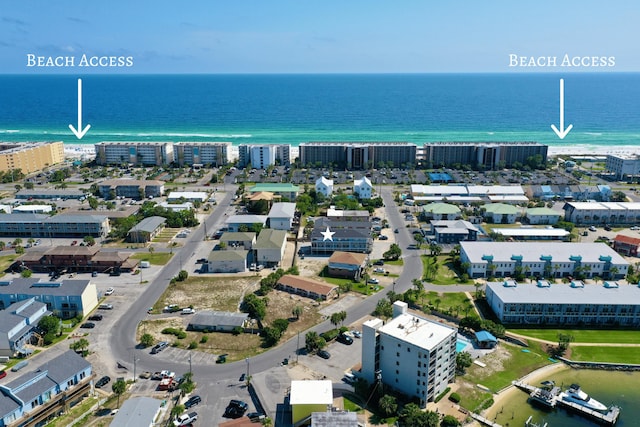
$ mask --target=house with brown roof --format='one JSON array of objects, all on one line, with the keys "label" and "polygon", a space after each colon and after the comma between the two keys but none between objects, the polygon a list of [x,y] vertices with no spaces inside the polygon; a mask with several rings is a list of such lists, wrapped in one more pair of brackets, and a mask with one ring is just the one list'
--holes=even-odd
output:
[{"label": "house with brown roof", "polygon": [[328,261],[328,274],[332,277],[339,277],[350,278],[358,281],[366,266],[368,255],[363,253],[346,252],[340,251],[334,251]]},{"label": "house with brown roof", "polygon": [[27,252],[15,261],[14,266],[21,268],[27,268],[32,271],[37,272],[59,272],[65,270],[71,272],[90,272],[131,271],[137,267],[139,261],[131,258],[132,253],[128,252],[102,252],[98,246],[57,246],[49,248],[37,248]]},{"label": "house with brown roof", "polygon": [[326,300],[333,294],[337,294],[338,286],[312,279],[293,275],[283,275],[278,281],[276,288],[281,290],[317,300],[318,299]]},{"label": "house with brown roof", "polygon": [[617,252],[623,255],[628,256],[638,256],[638,249],[640,246],[640,238],[635,238],[635,237],[619,234],[613,239],[613,249]]}]

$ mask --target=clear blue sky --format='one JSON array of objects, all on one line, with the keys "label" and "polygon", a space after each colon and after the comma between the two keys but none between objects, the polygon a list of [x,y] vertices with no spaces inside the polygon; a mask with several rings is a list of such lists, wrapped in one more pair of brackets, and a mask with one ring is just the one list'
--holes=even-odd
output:
[{"label": "clear blue sky", "polygon": [[374,0],[192,0],[183,2],[160,0],[81,0],[3,0],[0,12],[0,73],[38,73],[47,71],[26,68],[27,53],[45,56],[70,55],[133,55],[135,67],[125,72],[148,73],[334,73],[508,72],[508,54],[531,55],[590,55],[616,57],[615,71],[640,71],[640,2],[633,0],[610,2],[591,0],[520,1],[514,0],[408,0],[404,1]]}]

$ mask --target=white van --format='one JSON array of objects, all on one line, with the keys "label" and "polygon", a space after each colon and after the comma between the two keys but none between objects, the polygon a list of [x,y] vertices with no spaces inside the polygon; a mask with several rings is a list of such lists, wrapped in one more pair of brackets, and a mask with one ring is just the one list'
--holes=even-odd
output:
[{"label": "white van", "polygon": [[344,381],[350,384],[355,382],[356,381],[356,377],[351,373],[345,373],[344,376]]}]

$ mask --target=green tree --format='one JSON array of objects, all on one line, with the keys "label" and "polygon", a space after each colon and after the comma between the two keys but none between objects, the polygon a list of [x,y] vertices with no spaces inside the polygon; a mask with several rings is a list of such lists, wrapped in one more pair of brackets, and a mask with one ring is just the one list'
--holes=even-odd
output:
[{"label": "green tree", "polygon": [[241,309],[255,319],[262,320],[266,314],[266,304],[264,298],[259,298],[254,294],[249,294],[245,296],[241,305]]},{"label": "green tree", "polygon": [[392,245],[391,243],[389,250],[383,253],[383,258],[386,260],[398,260],[402,254],[402,250],[400,248],[397,244],[393,243]]},{"label": "green tree", "polygon": [[375,309],[372,314],[375,316],[383,318],[391,318],[393,309],[392,305],[388,299],[382,299],[378,301]]},{"label": "green tree", "polygon": [[97,210],[99,203],[97,198],[92,196],[89,196],[87,199],[89,205],[92,210]]},{"label": "green tree", "polygon": [[466,372],[466,368],[470,367],[472,363],[472,359],[470,353],[465,351],[457,354],[456,357],[456,373],[462,375]]},{"label": "green tree", "polygon": [[314,331],[309,331],[305,336],[305,349],[309,352],[314,352],[319,350],[326,346],[326,341],[321,337]]},{"label": "green tree", "polygon": [[171,410],[170,414],[171,418],[176,418],[183,413],[184,413],[185,409],[185,406],[181,404],[176,404]]},{"label": "green tree", "polygon": [[177,277],[177,281],[181,281],[179,282],[185,281],[188,277],[188,273],[186,270],[182,270],[178,273]]},{"label": "green tree", "polygon": [[378,402],[379,407],[385,415],[387,417],[391,416],[397,411],[398,405],[395,397],[390,395],[385,395],[380,398]]},{"label": "green tree", "polygon": [[32,271],[26,268],[20,272],[22,278],[28,278],[32,276]]},{"label": "green tree", "polygon": [[445,415],[442,420],[440,424],[440,427],[457,427],[461,425],[460,423],[454,416],[450,415]]},{"label": "green tree", "polygon": [[145,333],[141,336],[140,343],[144,348],[154,345],[155,340],[153,336],[154,335],[152,335],[148,333]]},{"label": "green tree", "polygon": [[83,355],[84,356],[85,354],[85,350],[88,349],[89,344],[88,340],[84,338],[81,338],[71,344],[70,345],[70,349],[71,349],[77,352],[80,351]]},{"label": "green tree", "polygon": [[88,236],[90,235],[83,237],[83,241],[89,246],[94,246],[95,244],[95,238],[92,236]]},{"label": "green tree", "polygon": [[188,372],[183,375],[183,382],[178,386],[182,396],[186,395],[190,393],[195,389],[196,385],[194,381],[193,380],[193,376],[192,372]]},{"label": "green tree", "polygon": [[439,423],[439,416],[434,412],[429,411],[423,412],[417,404],[413,403],[407,403],[400,413],[399,421],[401,426],[406,427],[438,427]]},{"label": "green tree", "polygon": [[126,384],[124,380],[122,379],[118,379],[120,380],[115,381],[112,386],[112,390],[117,396],[117,406],[119,409],[119,400],[121,395],[125,392],[126,388]]},{"label": "green tree", "polygon": [[303,312],[303,308],[301,306],[297,305],[292,309],[292,316],[293,314],[296,318],[296,320],[299,320],[300,316]]}]

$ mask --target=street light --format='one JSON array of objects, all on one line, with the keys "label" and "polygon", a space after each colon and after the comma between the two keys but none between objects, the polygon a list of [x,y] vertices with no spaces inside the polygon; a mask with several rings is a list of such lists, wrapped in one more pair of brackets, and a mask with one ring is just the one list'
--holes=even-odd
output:
[{"label": "street light", "polygon": [[248,379],[250,371],[250,367],[249,358],[245,358],[246,363],[247,365],[246,374],[246,378]]}]

